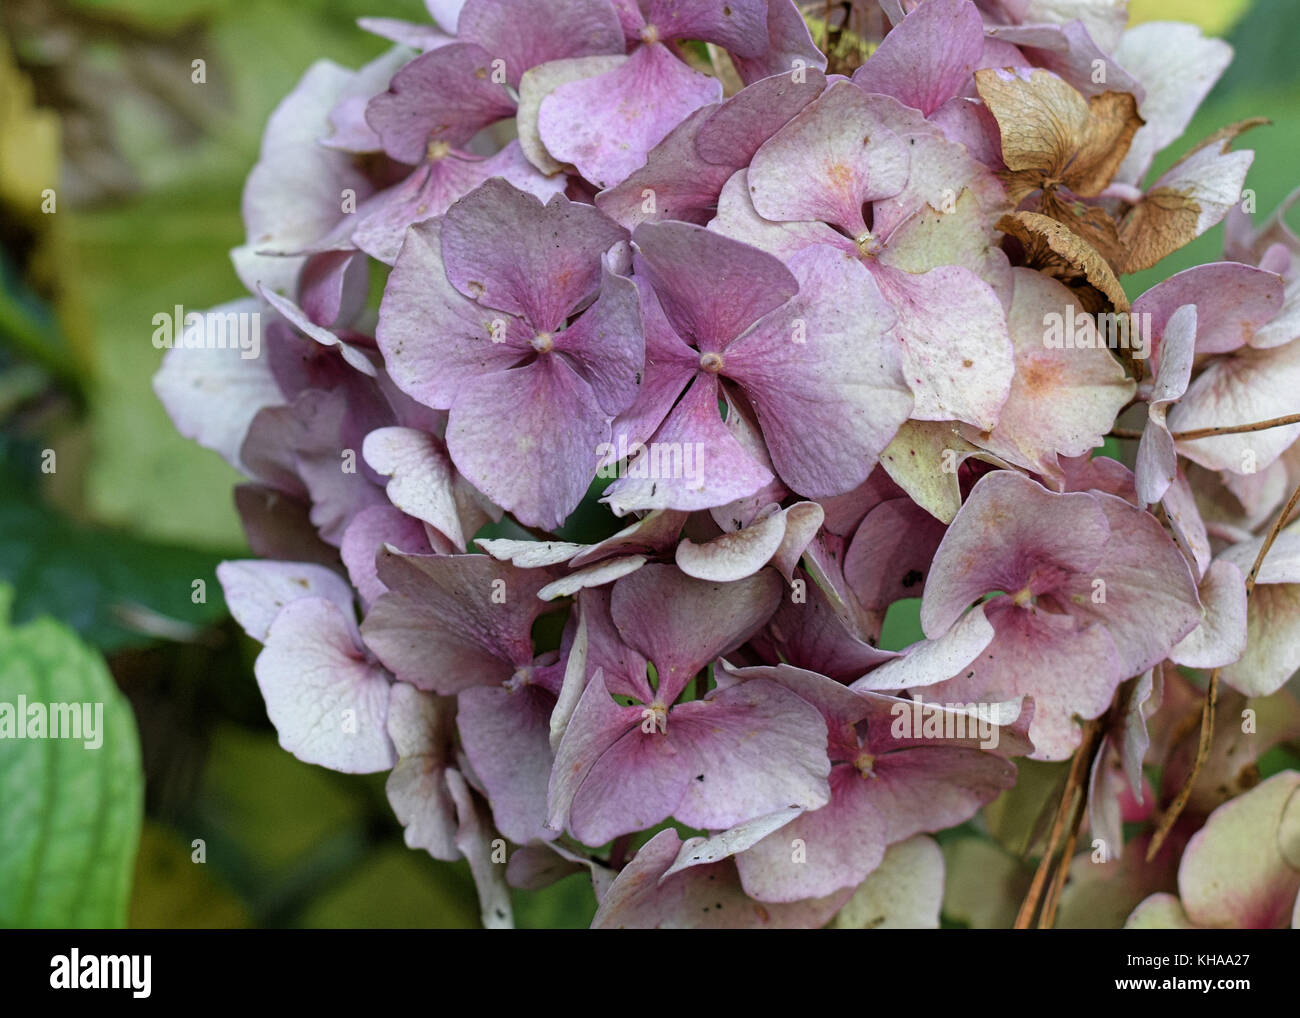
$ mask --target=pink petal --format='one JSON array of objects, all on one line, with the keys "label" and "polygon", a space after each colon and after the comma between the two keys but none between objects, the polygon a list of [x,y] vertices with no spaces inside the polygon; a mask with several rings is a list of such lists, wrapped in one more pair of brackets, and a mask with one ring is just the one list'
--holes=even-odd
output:
[{"label": "pink petal", "polygon": [[865,269],[830,248],[820,246],[797,255],[790,264],[799,285],[799,294],[725,349],[722,372],[742,385],[754,407],[777,473],[795,492],[812,498],[840,494],[862,483],[874,467],[879,455],[912,411],[912,400],[902,380],[896,348],[888,333],[893,317]]},{"label": "pink petal", "polygon": [[425,556],[401,554],[385,548],[377,557],[379,579],[390,589],[373,604],[361,628],[367,646],[403,681],[447,695],[477,685],[497,685],[532,662],[531,626],[546,607],[536,596],[536,590],[550,578],[547,570],[519,570],[483,555]]},{"label": "pink petal", "polygon": [[368,658],[357,636],[355,623],[334,602],[309,596],[286,605],[270,625],[265,646],[254,667],[270,718],[279,733],[281,746],[302,760],[347,773],[369,773],[391,769],[397,758],[386,728],[391,680],[382,667]]},{"label": "pink petal", "polygon": [[468,0],[461,12],[457,26],[457,37],[478,44],[505,62],[507,81],[517,89],[520,77],[526,70],[549,61],[623,51],[623,32],[617,16],[607,0]]},{"label": "pink petal", "polygon": [[984,25],[979,12],[970,0],[932,0],[916,8],[894,27],[871,57],[853,74],[853,82],[868,92],[889,94],[928,116],[946,101],[958,94],[972,74],[982,55],[984,47]]},{"label": "pink petal", "polygon": [[484,306],[522,316],[536,332],[555,332],[583,301],[597,292],[601,282],[601,255],[628,234],[593,207],[571,202],[557,194],[545,205],[535,196],[497,179],[490,180],[449,209],[442,226],[442,248],[447,277],[458,290]]},{"label": "pink petal", "polygon": [[650,151],[679,123],[697,108],[722,100],[721,82],[691,69],[661,44],[639,46],[618,68],[590,78],[563,84],[543,100],[539,112],[539,134],[546,148],[557,160],[573,164],[586,179],[603,189],[617,185],[645,162]]},{"label": "pink petal", "polygon": [[395,160],[413,165],[422,161],[430,142],[441,141],[456,146],[464,145],[482,128],[515,113],[515,105],[504,85],[493,80],[493,55],[474,43],[456,43],[422,54],[395,74],[387,91],[370,100],[365,117],[383,142],[384,150]]},{"label": "pink petal", "polygon": [[909,159],[906,146],[872,114],[864,92],[848,83],[836,82],[757,151],[750,165],[749,184],[755,210],[765,218],[776,221],[821,221],[831,223],[855,238],[866,231],[862,213],[863,203],[896,195],[907,182]]}]

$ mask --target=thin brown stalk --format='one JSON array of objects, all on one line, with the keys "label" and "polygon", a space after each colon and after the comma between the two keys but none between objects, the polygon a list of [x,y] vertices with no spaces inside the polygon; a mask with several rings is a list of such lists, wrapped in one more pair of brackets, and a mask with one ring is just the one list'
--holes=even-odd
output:
[{"label": "thin brown stalk", "polygon": [[[1189,441],[1226,435],[1252,433],[1296,424],[1300,424],[1300,414],[1294,414],[1241,425],[1208,427],[1170,433],[1176,441]],[[1136,440],[1141,438],[1143,433],[1141,429],[1113,428],[1107,437]]]},{"label": "thin brown stalk", "polygon": [[1090,721],[1085,725],[1083,739],[1072,761],[1063,793],[1054,818],[1047,846],[1016,918],[1014,929],[1029,929],[1042,902],[1047,883],[1067,821],[1076,802],[1076,797],[1082,795],[1093,745],[1099,728],[1100,721]]}]

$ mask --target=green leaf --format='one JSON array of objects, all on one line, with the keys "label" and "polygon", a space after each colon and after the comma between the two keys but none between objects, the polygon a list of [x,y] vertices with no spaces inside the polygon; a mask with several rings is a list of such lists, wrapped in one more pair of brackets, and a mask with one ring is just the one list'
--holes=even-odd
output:
[{"label": "green leaf", "polygon": [[[116,531],[81,526],[58,515],[48,507],[18,495],[15,483],[0,498],[0,583],[12,584],[19,591],[14,616],[20,622],[48,614],[72,626],[80,635],[105,652],[147,643],[159,636],[185,640],[197,637],[199,630],[220,620],[225,614],[224,598],[214,572],[221,555],[141,540]],[[201,591],[204,601],[194,601]]]},{"label": "green leaf", "polygon": [[[101,658],[65,626],[49,618],[11,629],[7,620],[12,591],[0,587],[0,826],[0,926],[15,928],[100,928],[125,926],[134,861],[142,821],[143,779],[136,727],[129,703],[116,687]],[[92,741],[84,728],[77,738],[53,738],[54,717],[49,718],[45,738],[14,738],[19,724],[25,732],[36,704],[91,705]],[[16,718],[21,696],[26,699],[28,717]]]}]

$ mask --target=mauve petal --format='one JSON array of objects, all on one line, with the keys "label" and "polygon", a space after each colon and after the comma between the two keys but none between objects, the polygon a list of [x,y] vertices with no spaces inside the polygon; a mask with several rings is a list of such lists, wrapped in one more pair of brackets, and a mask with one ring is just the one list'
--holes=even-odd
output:
[{"label": "mauve petal", "polygon": [[449,408],[466,381],[487,372],[504,370],[518,361],[531,347],[527,327],[515,317],[486,309],[463,296],[448,281],[443,262],[439,234],[440,222],[431,222],[408,229],[402,251],[388,279],[380,307],[376,339],[394,383],[417,402],[442,409]]},{"label": "mauve petal", "polygon": [[652,555],[665,551],[675,543],[687,518],[687,514],[673,511],[659,510],[650,513],[603,541],[587,547],[571,559],[570,564],[575,567],[580,567],[610,555],[639,552]]},{"label": "mauve petal", "polygon": [[[312,324],[343,329],[356,320],[365,305],[368,294],[369,281],[366,261],[355,250],[337,249],[314,253],[306,259],[298,280],[299,303],[304,314]],[[369,374],[365,366],[355,365],[360,370]]]},{"label": "mauve petal", "polygon": [[405,843],[412,848],[423,848],[438,860],[451,861],[461,857],[456,843],[457,823],[455,804],[444,780],[445,771],[451,765],[454,734],[455,701],[423,692],[405,683],[396,683],[392,690],[387,724],[398,758],[386,782],[386,795],[404,832]]},{"label": "mauve petal", "polygon": [[[1034,66],[1046,68],[1067,82],[1086,98],[1111,91],[1132,93],[1139,104],[1143,98],[1143,86],[1112,55],[1114,47],[1098,45],[1104,35],[1093,36],[1097,25],[1088,26],[1081,21],[1070,20],[1060,25],[1027,25],[1019,29],[1000,29],[998,39],[1018,45],[1027,60]],[[1097,60],[1104,61],[1105,75],[1096,74]],[[1073,19],[1076,13],[1064,15]]]},{"label": "mauve petal", "polygon": [[736,866],[747,893],[763,902],[789,902],[831,893],[839,889],[854,887],[882,862],[886,847],[886,825],[872,802],[867,780],[850,764],[833,767],[830,776],[831,799],[828,805],[804,814],[736,857]]},{"label": "mauve petal", "polygon": [[714,43],[743,57],[752,58],[762,55],[768,44],[767,19],[767,0],[646,0],[643,6],[646,24],[655,28],[660,39],[699,40]]},{"label": "mauve petal", "polygon": [[869,611],[884,611],[897,600],[918,596],[946,530],[943,524],[910,499],[905,497],[885,501],[870,511],[855,534],[844,558],[844,575],[860,604]]},{"label": "mauve petal", "polygon": [[458,153],[452,153],[419,167],[406,179],[372,198],[357,213],[360,220],[352,234],[352,241],[362,250],[386,264],[393,265],[399,253],[408,227],[442,215],[453,203],[489,179],[499,177],[544,201],[563,191],[566,181],[562,175],[544,176],[526,160],[518,142],[512,141],[499,152],[484,159],[470,158]]},{"label": "mauve petal", "polygon": [[301,760],[346,773],[370,773],[391,769],[397,758],[386,728],[391,682],[383,667],[369,659],[356,636],[356,625],[334,602],[320,598],[305,598],[286,604],[269,627],[265,647],[255,663],[255,673],[267,707],[267,713],[278,732],[281,745]]},{"label": "mauve petal", "polygon": [[431,142],[445,142],[456,147],[465,144],[485,126],[515,114],[515,104],[504,84],[493,81],[493,55],[474,43],[456,43],[422,54],[395,74],[387,91],[374,97],[367,106],[366,120],[379,136],[388,155],[398,161],[413,165],[422,161]]},{"label": "mauve petal", "polygon": [[519,570],[483,555],[425,556],[403,554],[386,548],[377,555],[378,577],[389,590],[374,603],[361,628],[366,645],[402,680],[447,695],[477,685],[496,685],[532,662],[531,625],[546,607],[536,596],[536,590],[550,578],[548,570]]},{"label": "mauve petal", "polygon": [[1167,518],[1172,536],[1191,565],[1198,582],[1210,565],[1212,552],[1208,531],[1197,504],[1196,497],[1185,475],[1181,471],[1164,494],[1161,504]]},{"label": "mauve petal", "polygon": [[767,48],[758,57],[748,58],[732,53],[732,62],[741,78],[747,85],[774,75],[802,76],[811,81],[812,75],[826,70],[827,58],[814,43],[809,28],[794,0],[767,0]]},{"label": "mauve petal", "polygon": [[[620,53],[613,55],[604,55],[552,61],[531,69],[522,76],[519,86],[519,108],[515,120],[519,143],[528,160],[543,173],[558,174],[565,168],[564,164],[556,160],[546,148],[540,136],[539,123],[540,107],[543,100],[562,84],[600,75],[617,67],[627,59]],[[623,221],[607,209],[603,210],[617,221]]]},{"label": "mauve petal", "polygon": [[772,572],[763,572],[733,583],[715,583],[687,577],[672,565],[652,563],[616,583],[611,596],[611,614],[622,641],[654,663],[659,674],[658,699],[671,706],[690,679],[710,661],[740,645],[775,612],[781,596],[781,580]]},{"label": "mauve petal", "polygon": [[601,673],[595,673],[576,709],[557,751],[550,791],[550,826],[558,829],[562,824],[583,844],[600,845],[622,834],[646,829],[671,816],[693,774],[694,761],[687,745],[677,746],[682,740],[654,731],[648,734],[641,729],[643,707],[617,707],[603,683]]},{"label": "mauve petal", "polygon": [[753,638],[756,645],[762,643],[770,645],[775,653],[765,653],[765,659],[786,661],[792,666],[830,676],[841,682],[853,681],[875,666],[895,658],[894,652],[878,650],[850,630],[847,623],[835,613],[826,594],[808,578],[801,576],[805,586],[804,601],[783,597],[781,606],[771,620],[766,634]]},{"label": "mauve petal", "polygon": [[605,214],[631,231],[643,222],[671,220],[703,224],[710,218],[722,187],[736,168],[729,163],[717,164],[705,160],[697,153],[697,139],[701,128],[721,106],[714,104],[697,109],[678,125],[646,155],[646,163],[617,185],[602,191],[596,196],[595,203]]},{"label": "mauve petal", "polygon": [[969,426],[960,430],[968,441],[1020,466],[1051,478],[1060,474],[1057,456],[1078,457],[1101,445],[1119,413],[1130,401],[1137,389],[1115,357],[1105,347],[1049,349],[1044,343],[1045,327],[1054,317],[1075,314],[1080,320],[1087,314],[1064,285],[1041,273],[1023,268],[1013,269],[1014,291],[1007,324],[1015,352],[1016,369],[1007,400],[999,412],[997,425],[987,435]]},{"label": "mauve petal", "polygon": [[749,191],[748,170],[740,170],[727,181],[718,200],[718,214],[709,222],[709,230],[745,243],[783,259],[788,258],[807,247],[819,244],[835,247],[849,255],[856,256],[857,250],[853,242],[823,222],[774,222],[761,217],[754,208]]},{"label": "mauve petal", "polygon": [[1095,498],[1109,520],[1110,536],[1094,572],[1069,577],[1059,596],[1060,603],[1071,613],[1098,621],[1108,629],[1122,661],[1125,677],[1140,674],[1161,661],[1175,645],[1202,621],[1194,577],[1188,563],[1154,516],[1112,495],[1096,494]]},{"label": "mauve petal", "polygon": [[517,688],[481,687],[464,690],[458,697],[457,724],[466,757],[487,793],[496,827],[510,840],[518,844],[555,835],[542,830],[547,817],[547,792],[553,758],[549,740],[549,719],[556,697],[537,685],[526,683]]},{"label": "mauve petal", "polygon": [[853,82],[868,92],[889,94],[928,116],[949,99],[956,96],[971,76],[982,56],[984,48],[984,26],[980,13],[970,0],[932,0],[916,8],[897,24],[867,61],[853,75]]},{"label": "mauve petal", "polygon": [[479,44],[496,58],[504,59],[507,82],[517,88],[522,73],[548,61],[624,51],[623,33],[617,15],[608,0],[467,0],[460,14],[456,32],[459,38]]},{"label": "mauve petal", "polygon": [[310,508],[308,503],[265,485],[241,484],[234,488],[234,502],[251,551],[264,558],[335,565],[338,559],[338,551],[321,540],[309,517]]},{"label": "mauve petal", "polygon": [[864,481],[912,409],[912,398],[900,374],[897,346],[889,334],[894,317],[865,269],[831,248],[819,247],[797,254],[790,264],[800,289],[797,295],[724,350],[722,372],[742,385],[755,410],[777,473],[791,489],[810,498],[845,493]]},{"label": "mauve petal", "polygon": [[924,592],[921,619],[925,633],[933,639],[948,630],[974,600],[991,591],[1017,592],[1029,585],[1037,594],[1060,586],[1064,575],[1083,574],[1090,578],[1105,565],[1101,557],[1111,533],[1107,517],[1096,497],[1082,493],[1056,494],[1018,473],[997,470],[980,479],[947,532],[936,553]]},{"label": "mauve petal", "polygon": [[377,371],[374,365],[360,348],[342,340],[335,333],[314,323],[294,302],[259,285],[258,291],[271,307],[305,335],[325,347],[335,347],[349,366],[370,377],[377,377]]},{"label": "mauve petal", "polygon": [[[1217,262],[1193,267],[1171,276],[1139,296],[1133,303],[1134,314],[1151,314],[1151,336],[1162,337],[1173,314],[1183,305],[1195,304],[1197,327],[1195,347],[1198,354],[1227,353],[1240,348],[1252,339],[1256,331],[1276,316],[1283,306],[1283,282],[1276,274],[1233,262]],[[1158,340],[1154,354],[1156,361],[1163,356],[1163,340]]]},{"label": "mauve petal", "polygon": [[765,665],[737,668],[724,661],[715,673],[719,689],[726,689],[739,683],[760,679],[772,682],[788,690],[817,709],[824,719],[828,732],[828,754],[838,760],[857,753],[858,739],[853,726],[873,711],[873,702],[842,683],[823,674],[782,663],[774,666]]},{"label": "mauve petal", "polygon": [[648,279],[669,322],[682,339],[702,352],[720,352],[757,319],[781,306],[798,292],[799,284],[790,271],[774,256],[691,223],[666,222],[642,224],[632,238],[637,249],[636,272]]},{"label": "mauve petal", "polygon": [[722,86],[718,80],[691,69],[662,44],[640,46],[616,68],[596,76],[563,84],[542,101],[538,121],[539,135],[545,147],[556,160],[573,164],[586,179],[602,189],[615,186],[646,162],[649,152],[679,123],[697,108],[722,100]]},{"label": "mauve petal", "polygon": [[[342,536],[339,553],[347,569],[350,580],[360,596],[363,606],[369,606],[388,589],[379,579],[374,557],[385,544],[390,544],[400,551],[412,554],[429,554],[433,552],[426,529],[420,521],[392,506],[376,505],[361,511],[353,519]],[[451,554],[455,549],[448,540],[436,550],[440,553]]]},{"label": "mauve petal", "polygon": [[773,221],[820,221],[833,224],[855,238],[867,231],[862,212],[864,203],[890,197],[902,190],[908,180],[909,154],[906,146],[872,113],[864,93],[849,82],[837,82],[803,110],[754,154],[749,173],[749,187],[755,209],[762,216]]},{"label": "mauve petal", "polygon": [[292,407],[290,445],[297,472],[306,487],[312,503],[310,518],[326,542],[337,547],[348,524],[355,515],[369,506],[386,503],[383,491],[367,477],[363,462],[357,462],[362,436],[375,422],[365,419],[373,409],[350,399],[346,389],[340,388],[327,392],[309,390],[300,395]]},{"label": "mauve petal", "polygon": [[898,315],[896,332],[900,341],[903,372],[917,399],[913,417],[922,420],[960,420],[986,430],[993,428],[1008,397],[1015,369],[1013,348],[1004,310],[993,289],[968,269],[958,266],[942,266],[917,275],[887,266],[879,266],[873,275],[884,297]]},{"label": "mauve petal", "polygon": [[454,40],[437,32],[430,26],[409,25],[395,19],[378,18],[364,19],[357,21],[363,29],[383,35],[379,28],[390,28],[397,34],[407,31],[420,34],[422,43],[432,43],[408,48],[407,44],[394,46],[360,69],[343,88],[328,115],[329,133],[318,137],[319,143],[323,147],[356,154],[373,153],[382,150],[381,141],[365,120],[365,109],[370,99],[387,88],[393,75],[417,54],[413,50],[431,49]]},{"label": "mauve petal", "polygon": [[937,638],[919,641],[906,648],[904,653],[893,657],[852,683],[852,689],[860,691],[915,689],[936,684],[957,674],[975,660],[993,641],[995,634],[982,606],[976,606],[959,619],[952,627]]},{"label": "mauve petal", "polygon": [[[644,453],[632,461],[623,476],[607,489],[603,499],[618,516],[634,510],[673,509],[691,511],[725,505],[757,491],[772,480],[772,474],[746,452],[722,420],[718,410],[718,387],[716,376],[701,373],[669,415]],[[682,470],[662,469],[663,461],[683,463]],[[685,469],[687,455],[691,455],[692,470]],[[656,449],[661,470],[650,469],[656,461]],[[656,473],[670,476],[648,476]]]},{"label": "mauve petal", "polygon": [[[581,501],[595,475],[600,445],[608,440],[610,417],[600,411],[593,388],[552,352],[525,367],[484,375],[463,387],[451,409],[446,439],[453,462],[466,479],[496,504],[515,515],[524,525],[557,530]],[[501,418],[502,407],[512,408],[508,419]]]},{"label": "mauve petal", "polygon": [[726,929],[775,928],[818,928],[824,925],[848,897],[847,892],[790,904],[763,904],[752,900],[741,887],[734,866],[729,860],[689,868],[670,877],[663,876],[681,852],[681,841],[675,829],[663,830],[643,846],[604,893],[591,928],[701,928]]},{"label": "mauve petal", "polygon": [[1198,338],[1198,311],[1196,305],[1186,304],[1179,307],[1168,319],[1162,331],[1160,364],[1148,400],[1148,422],[1143,432],[1135,460],[1135,488],[1144,505],[1161,501],[1178,476],[1177,450],[1166,420],[1168,408],[1183,396],[1191,376]]},{"label": "mauve petal", "polygon": [[458,290],[487,308],[499,309],[523,317],[536,332],[555,332],[579,305],[598,291],[602,270],[601,255],[628,234],[592,206],[572,202],[557,194],[545,205],[535,196],[494,178],[451,206],[444,219],[442,229],[442,250],[447,277]]},{"label": "mauve petal", "polygon": [[691,827],[716,831],[786,807],[816,810],[830,801],[825,723],[817,709],[788,690],[760,678],[713,692],[707,699],[680,704],[669,712],[667,735],[650,735],[673,743],[691,766],[681,798],[673,810],[674,818]]},{"label": "mauve petal", "polygon": [[626,456],[635,444],[647,442],[661,424],[698,370],[699,354],[685,343],[672,328],[648,280],[641,275],[632,280],[637,286],[645,344],[645,364],[636,401],[613,422],[611,432],[615,449],[602,463],[614,463]]},{"label": "mauve petal", "polygon": [[354,610],[352,593],[346,582],[336,571],[317,564],[273,561],[247,560],[221,562],[216,569],[230,613],[252,639],[265,643],[272,622],[284,606],[296,600],[309,597],[326,600],[334,604],[350,618]]},{"label": "mauve petal", "polygon": [[826,78],[820,69],[809,68],[802,76],[778,72],[753,82],[710,113],[700,127],[694,142],[698,155],[708,163],[728,167],[733,171],[746,166],[763,143],[820,95],[826,87]]},{"label": "mauve petal", "polygon": [[1002,792],[1016,784],[1016,769],[1010,762],[978,749],[953,747],[937,742],[929,745],[887,753],[876,758],[872,770],[873,780],[854,773],[858,780],[866,780],[869,800],[882,818],[885,841],[891,844],[923,832],[933,833],[965,822]]},{"label": "mauve petal", "polygon": [[979,703],[1004,702],[1021,696],[1034,698],[1034,710],[1028,733],[1034,747],[1033,760],[1065,760],[1079,744],[1082,733],[1075,718],[1093,719],[1105,712],[1119,683],[1127,675],[1106,628],[1098,624],[1084,625],[1072,617],[1016,607],[1008,598],[998,598],[984,606],[997,634],[984,653],[953,680],[929,687],[928,700],[943,703]]},{"label": "mauve petal", "polygon": [[650,703],[655,695],[649,683],[646,659],[625,643],[611,616],[610,603],[612,588],[589,588],[582,590],[577,598],[583,621],[588,631],[587,674],[603,672],[605,683],[611,695],[624,695],[644,704]]},{"label": "mauve petal", "polygon": [[569,574],[548,584],[538,592],[538,597],[544,601],[549,601],[564,597],[571,596],[584,589],[606,585],[639,569],[647,560],[644,556],[635,555],[607,559]]},{"label": "mauve petal", "polygon": [[580,374],[590,383],[603,410],[612,417],[629,408],[638,396],[646,357],[644,336],[638,292],[633,282],[606,269],[603,275],[599,297],[570,327],[554,336],[555,349],[573,360]]}]

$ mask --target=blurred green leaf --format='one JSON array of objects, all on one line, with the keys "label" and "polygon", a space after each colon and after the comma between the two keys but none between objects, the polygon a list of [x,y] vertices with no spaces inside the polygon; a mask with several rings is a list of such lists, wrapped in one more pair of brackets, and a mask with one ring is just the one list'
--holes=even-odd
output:
[{"label": "blurred green leaf", "polygon": [[901,650],[910,645],[925,638],[920,621],[921,598],[906,598],[893,602],[887,609],[880,636],[879,647],[885,650]]},{"label": "blurred green leaf", "polygon": [[[122,533],[77,525],[32,498],[19,495],[20,484],[11,479],[0,499],[0,582],[12,584],[17,590],[15,617],[18,622],[49,614],[72,626],[82,637],[108,652],[162,637],[188,639],[224,616],[225,604],[214,572],[221,555],[145,541]],[[195,603],[197,580],[202,580],[205,603]]]},{"label": "blurred green leaf", "polygon": [[139,836],[143,803],[143,780],[136,729],[131,709],[113,682],[101,658],[61,623],[44,618],[15,629],[6,622],[11,591],[0,587],[0,703],[18,711],[20,696],[34,704],[94,704],[90,722],[96,729],[93,740],[65,738],[13,739],[0,719],[0,801],[4,806],[4,821],[0,829],[0,926],[23,928],[92,928],[125,926],[134,859]]},{"label": "blurred green leaf", "polygon": [[480,924],[477,900],[466,867],[436,862],[425,854],[415,852],[401,845],[389,845],[376,850],[360,863],[350,868],[343,880],[317,897],[301,917],[300,925],[317,928],[415,928],[478,929]]},{"label": "blurred green leaf", "polygon": [[243,928],[249,925],[248,909],[231,891],[214,878],[213,872],[206,864],[195,861],[195,850],[175,833],[155,823],[145,822],[135,872],[134,889],[130,905],[130,927],[135,928],[160,929],[220,929]]}]

